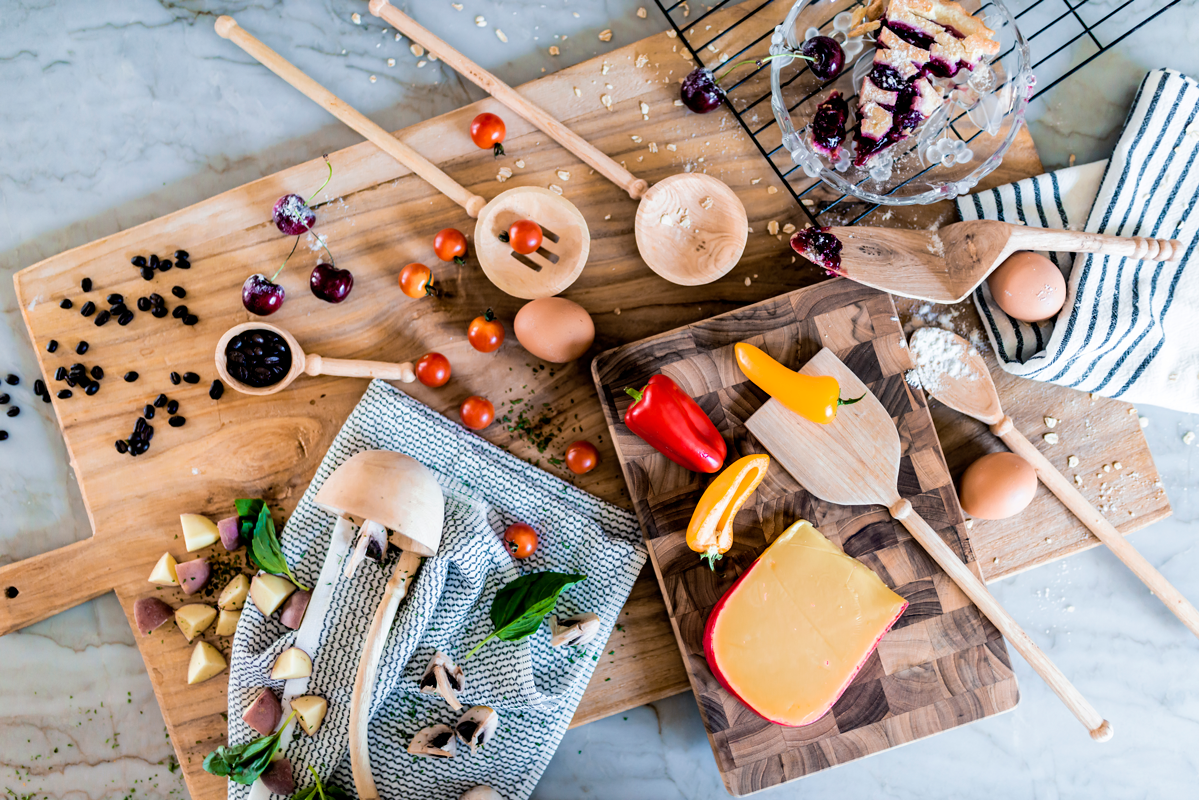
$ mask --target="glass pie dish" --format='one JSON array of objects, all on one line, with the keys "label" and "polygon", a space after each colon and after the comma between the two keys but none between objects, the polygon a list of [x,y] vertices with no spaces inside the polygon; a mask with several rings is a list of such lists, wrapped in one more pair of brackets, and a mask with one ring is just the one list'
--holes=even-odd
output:
[{"label": "glass pie dish", "polygon": [[[929,76],[929,81],[946,100],[904,138],[865,160],[855,157],[855,134],[860,124],[857,113],[859,91],[874,65],[876,30],[850,38],[853,11],[864,4],[845,0],[798,0],[771,37],[771,107],[781,131],[781,143],[795,165],[811,178],[818,178],[840,193],[883,205],[917,205],[946,200],[968,192],[998,166],[1023,124],[1026,108],[1035,83],[1028,44],[1003,0],[963,0],[962,7],[992,30],[999,45],[997,55],[986,57],[971,70],[962,67],[952,78]],[[812,121],[819,107],[837,92],[848,101],[849,114],[844,146],[831,153],[814,141]],[[846,58],[840,74],[828,80],[819,79],[797,55],[806,40],[818,35],[831,37],[840,43]]]}]

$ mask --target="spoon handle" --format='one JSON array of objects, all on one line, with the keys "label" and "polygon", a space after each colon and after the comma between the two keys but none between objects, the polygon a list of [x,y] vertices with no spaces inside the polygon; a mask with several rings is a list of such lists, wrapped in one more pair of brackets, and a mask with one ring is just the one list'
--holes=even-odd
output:
[{"label": "spoon handle", "polygon": [[1014,425],[1011,417],[1005,416],[1001,421],[991,426],[991,430],[1016,454],[1031,464],[1046,487],[1062,501],[1065,506],[1171,610],[1194,635],[1199,636],[1199,611],[1092,505]]},{"label": "spoon handle", "polygon": [[369,7],[372,14],[383,19],[494,97],[533,125],[553,138],[566,149],[627,192],[634,199],[640,199],[648,188],[647,182],[636,177],[609,156],[572,131],[553,116],[492,74],[469,59],[386,0],[372,0]]},{"label": "spoon handle", "polygon": [[896,497],[889,509],[892,516],[903,524],[916,540],[992,622],[1090,732],[1092,739],[1106,742],[1113,734],[1112,727],[1099,714],[1048,657],[990,593],[979,577],[966,566],[940,536],[912,507],[909,501]]},{"label": "spoon handle", "polygon": [[355,377],[378,378],[386,380],[397,380],[407,384],[416,379],[412,362],[394,363],[364,360],[327,358],[313,354],[307,354],[304,373],[312,376],[327,375],[346,377]]},{"label": "spoon handle", "polygon": [[1176,240],[1157,239],[1140,237],[1127,237],[1067,230],[1032,228],[1011,224],[1007,250],[1032,250],[1103,254],[1152,261],[1178,261],[1185,251],[1182,243]]},{"label": "spoon handle", "polygon": [[393,135],[356,110],[239,26],[232,17],[222,16],[215,22],[215,31],[221,36],[235,43],[251,56],[344,123],[465,209],[471,218],[477,218],[487,201],[464,188],[443,171]]}]

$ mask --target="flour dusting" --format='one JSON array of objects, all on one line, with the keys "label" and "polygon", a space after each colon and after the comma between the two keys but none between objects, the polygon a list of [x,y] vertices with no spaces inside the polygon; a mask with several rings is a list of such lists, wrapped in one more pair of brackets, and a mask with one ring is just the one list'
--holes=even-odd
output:
[{"label": "flour dusting", "polygon": [[916,368],[907,373],[907,381],[914,386],[921,386],[934,395],[945,388],[945,378],[975,380],[978,376],[966,361],[968,344],[951,331],[933,327],[919,329],[912,335],[910,348]]}]

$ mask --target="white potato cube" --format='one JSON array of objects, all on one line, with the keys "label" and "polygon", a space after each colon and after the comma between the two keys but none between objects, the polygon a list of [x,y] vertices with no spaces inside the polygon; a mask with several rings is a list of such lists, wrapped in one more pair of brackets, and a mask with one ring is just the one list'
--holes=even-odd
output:
[{"label": "white potato cube", "polygon": [[188,552],[195,552],[213,544],[221,538],[216,524],[207,518],[196,514],[181,514],[180,519],[183,531],[186,548]]},{"label": "white potato cube", "polygon": [[190,643],[210,626],[217,616],[217,610],[205,604],[187,604],[176,610],[175,617],[177,625]]},{"label": "white potato cube", "polygon": [[226,609],[221,609],[219,613],[215,630],[216,635],[221,636],[232,636],[235,632],[242,612],[239,610],[235,611]]},{"label": "white potato cube", "polygon": [[243,608],[249,592],[250,584],[249,578],[244,574],[237,574],[224,588],[219,595],[217,605],[220,610],[237,611]]},{"label": "white potato cube", "polygon": [[177,561],[168,553],[164,553],[152,570],[149,576],[148,581],[155,584],[166,586],[178,586],[178,579],[176,571]]},{"label": "white potato cube", "polygon": [[201,683],[219,674],[226,669],[227,663],[220,651],[207,642],[200,640],[196,644],[192,654],[188,670],[188,685]]},{"label": "white potato cube", "polygon": [[269,616],[275,612],[292,593],[296,590],[296,586],[288,580],[279,576],[264,573],[254,577],[249,588],[249,597],[264,616]]},{"label": "white potato cube", "polygon": [[292,647],[282,652],[276,660],[270,676],[274,680],[284,680],[307,677],[312,674],[312,661],[306,653],[298,648]]},{"label": "white potato cube", "polygon": [[315,696],[304,696],[295,698],[291,702],[291,708],[297,712],[297,720],[301,728],[310,736],[314,735],[320,727],[326,714],[328,707],[327,701],[323,698]]}]

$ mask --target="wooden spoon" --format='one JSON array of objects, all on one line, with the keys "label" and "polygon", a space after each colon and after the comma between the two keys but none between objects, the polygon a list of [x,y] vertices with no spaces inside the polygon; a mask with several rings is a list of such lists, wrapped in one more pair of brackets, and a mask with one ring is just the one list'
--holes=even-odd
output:
[{"label": "wooden spoon", "polygon": [[984,423],[1016,454],[1032,465],[1042,483],[1170,609],[1194,635],[1199,636],[1199,611],[1155,568],[1138,551],[1014,425],[1012,418],[1004,414],[996,389],[982,355],[963,338],[941,328],[921,328],[911,336],[911,351],[921,383],[927,392],[945,405]]},{"label": "wooden spoon", "polygon": [[1034,228],[989,220],[950,223],[936,231],[870,227],[830,227],[825,229],[841,242],[840,264],[828,263],[817,253],[800,253],[822,267],[860,283],[897,295],[951,305],[963,300],[1009,256],[1020,250],[1094,253],[1153,261],[1178,261],[1184,252],[1179,241],[1117,236],[1065,230]]},{"label": "wooden spoon", "polygon": [[[376,378],[410,383],[416,378],[412,362],[394,363],[364,360],[327,358],[314,354],[305,354],[296,338],[281,327],[258,321],[253,321],[233,326],[218,341],[215,353],[216,368],[221,379],[237,391],[252,395],[268,395],[283,390],[302,374]],[[232,377],[228,371],[225,353],[226,346],[233,337],[250,330],[261,330],[273,332],[283,338],[291,352],[292,360],[291,368],[281,380],[274,384],[264,387],[250,386]]]},{"label": "wooden spoon", "polygon": [[[221,16],[215,23],[216,33],[234,43],[273,72],[465,209],[470,217],[478,219],[475,230],[476,255],[485,274],[501,291],[524,300],[556,295],[569,287],[579,275],[589,256],[590,238],[586,220],[569,201],[546,190],[534,187],[520,187],[503,192],[490,202],[466,189],[421,155],[343,101],[243,29],[230,16]],[[498,241],[499,223],[507,219],[509,223],[530,218],[542,227],[545,236],[540,250],[527,256],[516,253]]]},{"label": "wooden spoon", "polygon": [[799,371],[809,375],[828,375],[837,379],[845,396],[865,395],[860,402],[841,408],[834,423],[823,425],[801,418],[772,398],[746,421],[747,428],[795,479],[816,497],[841,505],[883,505],[909,532],[1012,644],[1089,731],[1095,741],[1107,741],[1114,733],[1109,725],[987,590],[983,583],[897,491],[900,451],[899,434],[889,414],[864,383],[825,347]]},{"label": "wooden spoon", "polygon": [[634,199],[642,200],[635,221],[636,242],[643,260],[656,274],[678,285],[702,285],[719,279],[735,266],[743,253],[749,231],[746,210],[736,194],[723,182],[701,173],[685,173],[669,177],[651,187],[603,152],[566,127],[559,120],[465,56],[385,0],[371,0],[370,12],[386,21],[555,140],[580,159],[623,189]]}]

